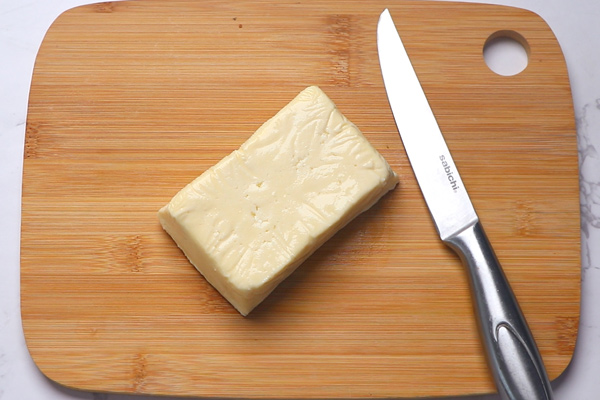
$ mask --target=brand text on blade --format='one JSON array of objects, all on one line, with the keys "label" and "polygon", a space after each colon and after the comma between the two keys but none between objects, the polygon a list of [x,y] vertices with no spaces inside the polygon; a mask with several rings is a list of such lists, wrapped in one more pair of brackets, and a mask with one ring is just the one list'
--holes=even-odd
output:
[{"label": "brand text on blade", "polygon": [[454,170],[453,172],[450,164],[446,159],[445,155],[440,155],[439,158],[441,160],[442,166],[447,177],[451,185],[453,190],[456,192],[459,188],[458,183],[454,176],[453,177]]}]

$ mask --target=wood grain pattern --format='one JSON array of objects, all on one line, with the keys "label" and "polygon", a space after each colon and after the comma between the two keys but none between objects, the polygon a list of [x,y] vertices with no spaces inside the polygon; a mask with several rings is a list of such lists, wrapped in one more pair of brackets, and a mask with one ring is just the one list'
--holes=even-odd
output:
[{"label": "wood grain pattern", "polygon": [[[275,398],[410,397],[490,392],[494,390],[478,337],[466,275],[458,258],[440,243],[419,192],[394,125],[380,75],[375,40],[377,17],[385,6],[391,10],[471,196],[530,323],[552,378],[558,376],[570,361],[576,337],[579,306],[579,210],[576,141],[569,83],[560,47],[548,26],[537,15],[517,9],[485,5],[409,1],[375,2],[167,1],[144,0],[90,5],[65,12],[50,29],[39,52],[32,83],[25,147],[22,220],[22,317],[29,350],[42,372],[63,385],[95,391],[219,397]],[[400,186],[331,239],[247,318],[242,317],[202,279],[160,227],[155,213],[184,185],[240,145],[259,126],[308,85],[319,85],[363,132],[400,175]],[[496,75],[483,63],[482,48],[487,38],[499,30],[517,30],[530,46],[529,66],[513,78]]]}]

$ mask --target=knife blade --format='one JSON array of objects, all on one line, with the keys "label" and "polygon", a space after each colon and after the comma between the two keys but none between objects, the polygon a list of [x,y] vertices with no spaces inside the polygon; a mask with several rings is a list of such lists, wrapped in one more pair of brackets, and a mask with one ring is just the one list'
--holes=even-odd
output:
[{"label": "knife blade", "polygon": [[377,44],[382,76],[392,113],[412,168],[432,218],[442,241],[456,252],[467,267],[482,339],[486,350],[489,365],[501,398],[512,400],[531,400],[552,399],[552,389],[541,356],[515,296],[486,235],[448,148],[438,124],[388,9],[381,13],[377,28]]}]

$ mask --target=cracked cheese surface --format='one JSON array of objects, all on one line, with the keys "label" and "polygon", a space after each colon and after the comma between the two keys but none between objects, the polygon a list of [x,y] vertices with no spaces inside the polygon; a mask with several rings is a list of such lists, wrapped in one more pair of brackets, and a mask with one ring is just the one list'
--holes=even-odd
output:
[{"label": "cracked cheese surface", "polygon": [[255,307],[284,279],[324,242],[356,216],[370,207],[382,196],[397,185],[398,178],[383,158],[370,144],[358,129],[339,112],[332,101],[316,86],[306,89],[262,126],[237,150],[227,156],[177,193],[159,212],[159,221],[196,268],[242,315],[246,315]]}]

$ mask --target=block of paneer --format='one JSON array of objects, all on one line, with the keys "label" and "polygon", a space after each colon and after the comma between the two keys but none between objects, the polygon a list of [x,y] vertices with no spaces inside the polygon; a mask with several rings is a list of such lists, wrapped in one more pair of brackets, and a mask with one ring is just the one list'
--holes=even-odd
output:
[{"label": "block of paneer", "polygon": [[178,192],[158,213],[161,224],[194,266],[244,317],[267,297],[271,292],[320,246],[360,213],[368,209],[398,184],[398,178],[386,161],[368,141],[355,125],[348,120],[320,88],[313,86],[302,91],[292,101],[266,122],[243,144]]}]

